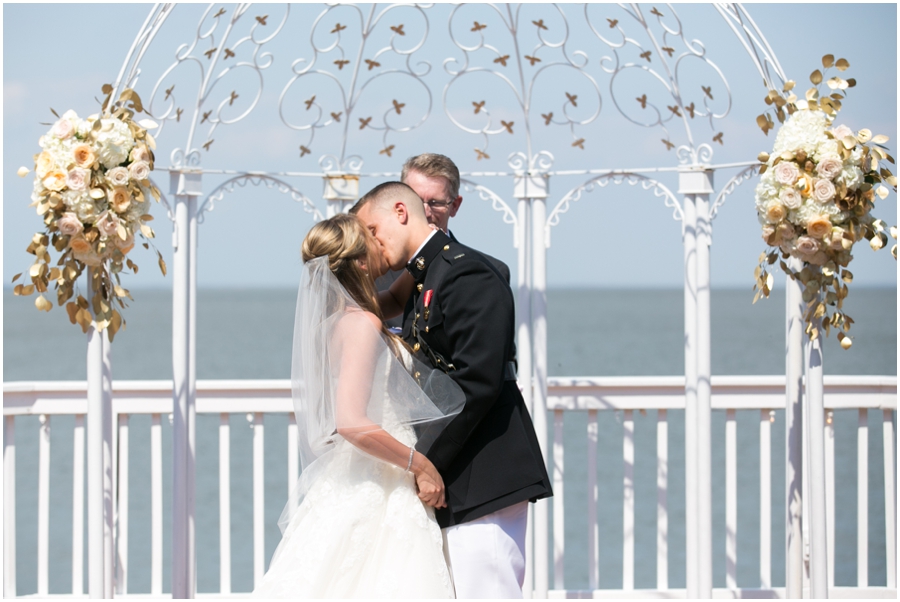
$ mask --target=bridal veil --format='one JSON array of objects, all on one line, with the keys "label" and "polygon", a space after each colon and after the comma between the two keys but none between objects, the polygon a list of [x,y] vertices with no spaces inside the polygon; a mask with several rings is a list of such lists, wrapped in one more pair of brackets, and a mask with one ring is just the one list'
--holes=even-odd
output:
[{"label": "bridal veil", "polygon": [[463,391],[443,372],[430,369],[414,359],[398,341],[387,338],[376,328],[330,270],[327,257],[320,257],[304,263],[299,290],[295,320],[292,362],[292,396],[298,431],[298,442],[302,474],[278,523],[283,532],[294,511],[318,476],[327,469],[336,445],[342,440],[339,431],[348,428],[358,432],[411,424],[421,433],[417,450],[426,453],[428,444],[445,424],[461,411],[464,401]]}]

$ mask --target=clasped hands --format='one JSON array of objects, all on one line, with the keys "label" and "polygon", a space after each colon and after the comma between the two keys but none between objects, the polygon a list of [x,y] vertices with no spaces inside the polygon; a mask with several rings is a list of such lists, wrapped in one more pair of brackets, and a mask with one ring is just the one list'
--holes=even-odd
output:
[{"label": "clasped hands", "polygon": [[426,504],[435,508],[441,508],[446,507],[445,490],[443,479],[433,464],[423,455],[419,452],[415,452],[413,462],[411,469],[415,477],[418,497]]}]

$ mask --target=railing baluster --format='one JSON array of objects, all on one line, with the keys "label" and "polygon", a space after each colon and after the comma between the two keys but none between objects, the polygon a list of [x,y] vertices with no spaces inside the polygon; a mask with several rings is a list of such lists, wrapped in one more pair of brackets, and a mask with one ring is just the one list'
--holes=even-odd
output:
[{"label": "railing baluster", "polygon": [[15,454],[15,416],[4,416],[3,467],[3,479],[4,483],[3,500],[4,529],[3,538],[4,562],[3,560],[4,597],[10,598],[16,596],[16,494],[15,479],[16,475]]},{"label": "railing baluster", "polygon": [[771,452],[771,424],[774,419],[774,411],[763,409],[760,413],[759,447],[760,451],[759,461],[760,465],[760,588],[767,589],[771,587]]},{"label": "railing baluster", "polygon": [[598,588],[599,578],[599,534],[597,516],[598,490],[597,479],[597,453],[598,433],[597,410],[589,410],[587,428],[587,469],[588,509],[587,517],[588,521],[588,565],[589,589],[593,591]]},{"label": "railing baluster", "polygon": [[253,433],[253,549],[254,587],[260,584],[265,572],[265,534],[264,481],[264,426],[262,413],[256,413],[248,416],[252,421]]},{"label": "railing baluster", "polygon": [[84,514],[85,440],[85,414],[76,414],[75,419],[73,437],[73,492],[72,547],[72,593],[77,596],[83,594]]},{"label": "railing baluster", "polygon": [[162,540],[163,531],[162,480],[162,447],[161,414],[152,414],[151,421],[151,554],[151,595],[158,596],[162,595],[162,563],[163,559]]},{"label": "railing baluster", "polygon": [[893,420],[893,410],[882,410],[884,473],[886,565],[887,569],[886,584],[888,588],[896,588],[896,501],[895,458]]},{"label": "railing baluster", "polygon": [[295,494],[295,489],[299,476],[299,459],[298,436],[298,430],[295,413],[289,413],[288,432],[287,484],[290,507],[295,510],[298,501]]},{"label": "railing baluster", "polygon": [[868,587],[868,438],[868,411],[865,407],[858,410],[857,461],[857,587]]},{"label": "railing baluster", "polygon": [[564,471],[564,443],[563,426],[564,412],[560,410],[554,410],[554,437],[552,454],[553,458],[553,529],[554,589],[560,590],[564,589],[564,567],[565,545],[564,489],[563,485]]},{"label": "railing baluster", "polygon": [[826,530],[828,587],[832,588],[834,584],[835,532],[835,512],[834,508],[835,494],[834,479],[835,475],[834,436],[834,410],[826,410],[825,431],[825,473],[826,505]]},{"label": "railing baluster", "polygon": [[125,414],[118,414],[118,421],[117,468],[118,472],[117,485],[118,491],[116,507],[117,511],[116,548],[117,552],[116,575],[116,593],[123,595],[128,593],[128,576],[129,488],[129,416]]},{"label": "railing baluster", "polygon": [[726,536],[725,547],[726,589],[736,589],[736,558],[737,550],[736,541],[737,519],[737,482],[736,451],[737,447],[736,434],[736,410],[728,409],[726,413],[725,438],[725,462],[726,466],[725,481],[726,496],[725,507]]},{"label": "railing baluster", "polygon": [[624,475],[623,516],[623,590],[634,590],[634,527],[635,523],[634,516],[634,431],[633,410],[624,410],[623,428],[624,432],[623,441]]},{"label": "railing baluster", "polygon": [[667,410],[661,408],[657,413],[657,590],[668,590],[668,524],[667,501],[668,451],[668,433]]},{"label": "railing baluster", "polygon": [[49,575],[49,484],[50,462],[50,417],[42,413],[39,417],[41,425],[39,429],[38,478],[38,518],[37,541],[37,595],[44,597],[48,595]]},{"label": "railing baluster", "polygon": [[219,428],[219,512],[220,516],[219,527],[220,549],[220,594],[231,594],[231,523],[230,500],[230,425],[228,413],[221,413]]}]

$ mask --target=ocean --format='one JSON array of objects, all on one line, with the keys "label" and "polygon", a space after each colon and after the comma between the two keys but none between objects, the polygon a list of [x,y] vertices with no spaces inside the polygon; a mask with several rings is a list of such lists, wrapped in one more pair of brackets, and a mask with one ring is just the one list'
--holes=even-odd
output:
[{"label": "ocean", "polygon": [[[552,290],[548,292],[548,366],[550,376],[678,375],[683,373],[683,293],[679,290]],[[197,374],[198,379],[288,379],[296,290],[202,290],[198,291]],[[5,289],[3,313],[4,343],[3,382],[30,380],[85,380],[86,338],[59,307],[48,314],[35,311],[30,299],[17,298]],[[750,290],[713,290],[712,295],[712,374],[778,374],[784,371],[784,298],[780,291],[752,306]],[[825,374],[897,375],[897,297],[895,289],[853,289],[845,308],[855,320],[852,349],[844,352],[832,335],[824,344]],[[113,374],[116,379],[171,379],[171,292],[160,290],[134,290],[135,301],[126,311],[127,326],[113,344]],[[621,588],[622,562],[622,416],[615,412],[600,412],[598,454],[601,588]],[[50,593],[71,592],[72,418],[58,416],[51,424]],[[218,416],[199,416],[197,427],[197,576],[199,593],[218,590]],[[738,412],[738,479],[737,586],[759,587],[758,412]],[[565,483],[566,541],[565,584],[568,589],[587,588],[585,415],[572,412],[565,417],[566,469]],[[656,565],[655,412],[635,413],[635,587],[655,587]],[[835,584],[856,585],[856,410],[835,412],[836,484],[836,534]],[[16,419],[17,469],[17,594],[36,593],[37,416]],[[150,592],[149,466],[149,416],[131,419],[129,569],[129,593]],[[232,475],[232,589],[237,592],[252,590],[251,433],[243,416],[233,416],[231,433]],[[669,412],[669,586],[685,587],[683,412]],[[881,413],[869,413],[869,585],[885,585],[883,468]],[[266,550],[268,559],[281,539],[276,523],[286,498],[286,416],[266,418]],[[774,586],[784,585],[784,415],[778,410],[772,430],[772,577]],[[713,411],[713,570],[715,587],[725,586],[724,411]],[[168,591],[171,556],[171,426],[164,419],[164,591]]]}]

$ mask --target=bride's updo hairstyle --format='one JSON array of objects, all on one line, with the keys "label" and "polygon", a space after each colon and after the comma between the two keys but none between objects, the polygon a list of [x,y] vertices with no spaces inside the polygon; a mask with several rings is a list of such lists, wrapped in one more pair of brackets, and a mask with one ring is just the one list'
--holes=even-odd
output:
[{"label": "bride's updo hairstyle", "polygon": [[340,214],[316,223],[309,231],[302,244],[302,258],[305,263],[318,257],[327,256],[330,269],[340,283],[362,309],[376,315],[379,319],[383,318],[377,299],[377,294],[373,279],[369,273],[360,266],[360,259],[372,266],[369,255],[368,234],[363,225],[354,215]]}]

